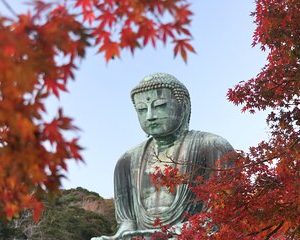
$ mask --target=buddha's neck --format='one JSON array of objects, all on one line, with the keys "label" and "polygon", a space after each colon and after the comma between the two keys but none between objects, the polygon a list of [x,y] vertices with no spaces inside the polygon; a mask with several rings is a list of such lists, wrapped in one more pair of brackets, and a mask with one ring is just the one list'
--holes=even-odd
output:
[{"label": "buddha's neck", "polygon": [[161,151],[174,145],[174,143],[177,139],[177,136],[167,136],[165,137],[154,137],[154,140],[158,150]]},{"label": "buddha's neck", "polygon": [[173,135],[163,136],[159,136],[153,137],[157,148],[158,152],[164,151],[165,149],[169,148],[174,145],[177,140],[182,136],[182,134],[178,135],[179,134],[171,134]]}]

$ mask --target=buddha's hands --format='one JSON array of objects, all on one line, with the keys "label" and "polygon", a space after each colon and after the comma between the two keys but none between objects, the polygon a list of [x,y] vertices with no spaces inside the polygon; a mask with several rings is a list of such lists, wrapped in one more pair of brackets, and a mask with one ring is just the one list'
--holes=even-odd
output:
[{"label": "buddha's hands", "polygon": [[90,239],[92,240],[113,240],[117,239],[113,237],[115,236],[103,236],[99,237],[94,237]]},{"label": "buddha's hands", "polygon": [[[107,236],[95,237],[90,240],[128,240],[132,238],[133,237],[142,237],[151,236],[156,233],[160,233],[162,231],[159,229],[148,229],[146,230],[125,230],[124,232],[120,232],[116,234],[113,236]],[[175,239],[177,238],[175,237],[181,233],[181,226],[177,226],[175,225],[170,229],[169,234],[171,235],[169,238],[170,240]]]},{"label": "buddha's hands", "polygon": [[160,229],[149,229],[145,230],[141,230],[127,231],[123,232],[121,239],[130,239],[131,237],[146,236],[150,236],[155,233],[161,232]]},{"label": "buddha's hands", "polygon": [[[148,229],[144,230],[138,230],[124,231],[119,239],[118,237],[117,239],[128,240],[132,238],[133,237],[142,237],[151,236],[156,233],[162,233],[161,229]],[[174,225],[168,230],[168,234],[169,238],[167,239],[173,240],[177,239],[177,236],[181,234],[183,223],[181,223],[179,224]]]},{"label": "buddha's hands", "polygon": [[122,234],[123,233],[118,233],[112,236],[108,236],[94,237],[89,240],[116,240],[123,239]]},{"label": "buddha's hands", "polygon": [[150,236],[155,233],[160,232],[160,230],[158,229],[150,229],[148,230],[133,230],[125,231],[121,233],[118,233],[112,236],[108,236],[94,237],[90,239],[92,240],[128,240],[132,238],[132,237],[145,236]]}]

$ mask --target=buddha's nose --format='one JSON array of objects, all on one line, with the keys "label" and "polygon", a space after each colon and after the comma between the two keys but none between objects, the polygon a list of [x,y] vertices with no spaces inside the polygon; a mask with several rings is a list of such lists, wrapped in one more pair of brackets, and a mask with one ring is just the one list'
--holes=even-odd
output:
[{"label": "buddha's nose", "polygon": [[153,121],[157,119],[157,116],[156,115],[151,108],[148,108],[147,113],[146,119],[149,121]]}]

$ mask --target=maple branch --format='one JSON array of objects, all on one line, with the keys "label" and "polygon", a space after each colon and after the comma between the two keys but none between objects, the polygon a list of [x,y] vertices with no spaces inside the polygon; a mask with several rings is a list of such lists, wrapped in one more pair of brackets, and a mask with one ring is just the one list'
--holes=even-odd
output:
[{"label": "maple branch", "polygon": [[259,230],[260,231],[253,232],[249,234],[246,235],[246,237],[251,236],[253,236],[261,233],[273,227],[274,227],[274,225],[270,225],[266,227]]},{"label": "maple branch", "polygon": [[12,14],[16,17],[18,17],[17,13],[16,12],[6,0],[1,0],[1,1],[4,5],[11,13]]},{"label": "maple branch", "polygon": [[45,84],[41,84],[41,87],[38,89],[34,98],[34,102],[36,102],[41,95],[42,95],[43,91],[46,87],[46,85]]},{"label": "maple branch", "polygon": [[[253,166],[258,165],[265,162],[268,162],[275,159],[280,157],[286,154],[286,151],[284,151],[274,156],[267,158],[263,159],[259,161],[249,163],[242,166],[235,167],[221,168],[207,167],[201,166],[197,164],[191,164],[190,162],[176,161],[171,157],[170,156],[166,156],[170,161],[161,160],[156,152],[154,150],[154,156],[157,160],[158,162],[163,163],[171,163],[181,165],[194,165],[198,167],[200,169],[216,171],[227,171],[241,169]],[[295,140],[290,146],[290,148],[294,147],[298,142],[298,140]]]},{"label": "maple branch", "polygon": [[276,228],[269,233],[266,237],[265,240],[269,240],[271,237],[273,235],[283,226],[284,222],[283,221],[279,223]]},{"label": "maple branch", "polygon": [[156,20],[159,24],[162,24],[162,22],[156,12],[153,12],[153,14]]}]

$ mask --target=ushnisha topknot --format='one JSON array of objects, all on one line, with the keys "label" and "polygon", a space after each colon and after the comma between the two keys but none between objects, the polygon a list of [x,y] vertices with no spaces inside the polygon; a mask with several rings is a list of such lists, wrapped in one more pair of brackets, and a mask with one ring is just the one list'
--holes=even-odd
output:
[{"label": "ushnisha topknot", "polygon": [[139,83],[131,92],[131,98],[134,104],[134,94],[150,90],[162,88],[167,88],[171,89],[171,90],[178,102],[183,103],[187,103],[186,101],[190,102],[190,98],[189,93],[187,89],[180,81],[176,79],[173,75],[165,73],[157,73],[146,76]]}]

